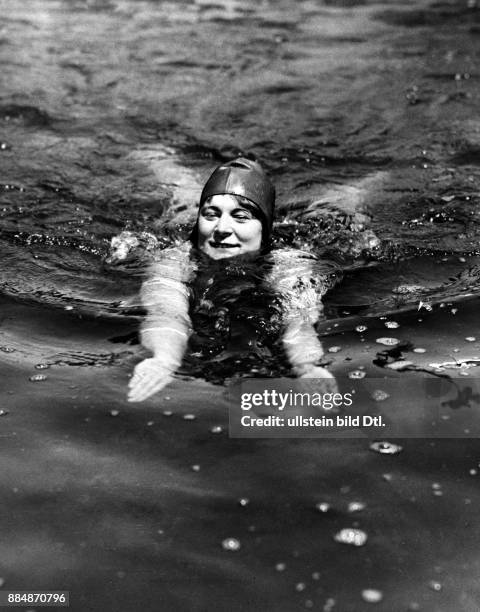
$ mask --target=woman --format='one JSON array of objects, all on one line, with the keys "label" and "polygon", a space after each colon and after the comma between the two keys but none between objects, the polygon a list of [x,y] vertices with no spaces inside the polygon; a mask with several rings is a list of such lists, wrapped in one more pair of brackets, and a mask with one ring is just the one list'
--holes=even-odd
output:
[{"label": "woman", "polygon": [[[142,301],[148,313],[141,330],[142,344],[154,354],[137,365],[129,385],[129,402],[143,401],[167,385],[182,362],[192,331],[192,316],[215,314],[215,330],[228,329],[230,339],[236,334],[237,343],[258,330],[248,328],[249,316],[243,317],[243,325],[237,325],[242,307],[236,303],[243,298],[253,304],[270,295],[278,316],[272,316],[277,321],[285,354],[296,377],[323,378],[330,391],[335,389],[334,377],[318,363],[324,354],[314,328],[322,308],[321,297],[327,289],[332,276],[332,269],[314,277],[315,258],[307,253],[290,249],[270,250],[275,196],[274,188],[259,163],[243,158],[218,166],[210,177],[202,191],[197,222],[189,240],[180,246],[161,251],[150,269],[150,277],[142,286]],[[214,291],[219,277],[228,288]],[[255,339],[250,339],[247,346],[255,346]],[[223,301],[219,307],[218,295],[223,295]],[[246,276],[252,280],[245,283]]]}]

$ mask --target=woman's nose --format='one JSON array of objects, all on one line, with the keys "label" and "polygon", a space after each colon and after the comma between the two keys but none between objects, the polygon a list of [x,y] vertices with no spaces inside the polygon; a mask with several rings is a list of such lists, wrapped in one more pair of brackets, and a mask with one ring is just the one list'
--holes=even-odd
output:
[{"label": "woman's nose", "polygon": [[224,234],[228,234],[232,232],[231,220],[230,216],[226,215],[221,215],[218,220],[218,222],[215,228],[215,232],[217,233]]}]

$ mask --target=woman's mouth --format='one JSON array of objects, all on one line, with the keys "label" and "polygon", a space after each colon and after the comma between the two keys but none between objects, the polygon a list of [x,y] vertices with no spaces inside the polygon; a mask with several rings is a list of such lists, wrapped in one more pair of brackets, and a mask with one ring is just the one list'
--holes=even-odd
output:
[{"label": "woman's mouth", "polygon": [[226,249],[238,247],[240,245],[236,244],[226,243],[221,242],[209,241],[209,244],[214,248]]}]

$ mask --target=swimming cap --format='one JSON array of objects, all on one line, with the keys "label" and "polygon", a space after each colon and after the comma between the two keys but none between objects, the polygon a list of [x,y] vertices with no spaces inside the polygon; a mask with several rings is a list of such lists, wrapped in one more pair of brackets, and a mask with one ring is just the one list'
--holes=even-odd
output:
[{"label": "swimming cap", "polygon": [[267,232],[270,234],[273,222],[273,217],[275,198],[275,189],[259,163],[245,158],[239,158],[217,167],[208,180],[203,189],[200,200],[200,206],[211,196],[223,194],[235,195],[245,197],[255,204],[263,215]]}]

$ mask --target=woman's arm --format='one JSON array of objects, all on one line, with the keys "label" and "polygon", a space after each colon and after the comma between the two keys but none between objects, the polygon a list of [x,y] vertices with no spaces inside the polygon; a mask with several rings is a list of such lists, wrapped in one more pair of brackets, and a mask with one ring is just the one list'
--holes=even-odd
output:
[{"label": "woman's arm", "polygon": [[165,258],[151,267],[151,277],[143,284],[141,293],[142,301],[148,313],[141,329],[141,338],[143,346],[152,352],[153,356],[139,363],[136,367],[129,384],[128,401],[143,401],[166,386],[172,379],[174,372],[180,365],[187,346],[191,328],[189,313],[189,293],[184,272],[185,266],[176,270],[179,264],[177,252],[174,257]]},{"label": "woman's arm", "polygon": [[275,253],[274,266],[270,279],[272,287],[280,298],[281,316],[283,323],[282,343],[288,360],[292,367],[293,372],[299,377],[310,378],[323,378],[334,382],[334,376],[324,368],[318,365],[325,353],[314,326],[323,312],[322,296],[333,283],[334,270],[324,265],[324,269],[314,270],[321,265],[309,254],[293,250],[286,250]]},{"label": "woman's arm", "polygon": [[304,378],[323,378],[333,380],[334,376],[323,367],[318,365],[324,355],[324,351],[314,326],[318,320],[323,307],[313,289],[304,287],[299,291],[293,288],[284,303],[285,310],[284,317],[284,328],[282,338],[283,348],[296,376]]}]

